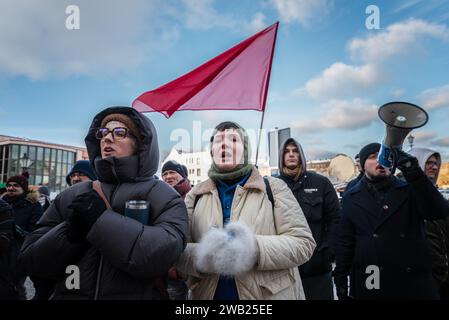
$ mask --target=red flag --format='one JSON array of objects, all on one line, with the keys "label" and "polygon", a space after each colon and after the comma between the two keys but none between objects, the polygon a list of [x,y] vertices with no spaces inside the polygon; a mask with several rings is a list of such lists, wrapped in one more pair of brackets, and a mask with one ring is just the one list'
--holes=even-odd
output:
[{"label": "red flag", "polygon": [[278,21],[271,26],[247,39],[188,73],[154,90],[143,93],[131,105],[140,112],[161,112],[168,118],[177,111],[182,110],[251,110],[264,111],[266,103],[269,82],[272,62],[278,26]]}]

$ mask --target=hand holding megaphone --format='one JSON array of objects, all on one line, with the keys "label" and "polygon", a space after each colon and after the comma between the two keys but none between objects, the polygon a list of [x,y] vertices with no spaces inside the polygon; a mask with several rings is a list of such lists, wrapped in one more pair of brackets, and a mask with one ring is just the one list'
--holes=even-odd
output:
[{"label": "hand holding megaphone", "polygon": [[391,168],[393,173],[396,167],[399,163],[399,159],[402,151],[402,145],[404,140],[411,130],[424,126],[428,121],[428,115],[426,111],[417,105],[405,102],[391,102],[379,107],[378,114],[381,119],[386,125],[386,134],[378,156],[378,161],[384,168]]}]

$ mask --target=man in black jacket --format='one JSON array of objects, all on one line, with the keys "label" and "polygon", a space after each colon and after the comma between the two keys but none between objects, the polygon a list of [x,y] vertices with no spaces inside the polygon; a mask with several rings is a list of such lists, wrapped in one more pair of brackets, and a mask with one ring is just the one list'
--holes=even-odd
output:
[{"label": "man in black jacket", "polygon": [[[398,166],[407,181],[402,181],[392,175],[389,169],[384,168],[378,164],[377,159],[380,143],[371,143],[360,150],[360,162],[366,174],[342,199],[342,214],[337,234],[336,266],[334,276],[339,299],[346,299],[350,296],[360,299],[438,299],[438,294],[432,272],[423,219],[431,220],[445,218],[449,213],[449,204],[427,178],[419,166],[417,159],[399,150]],[[348,293],[347,277],[352,269],[353,273],[350,293]]]},{"label": "man in black jacket", "polygon": [[306,263],[299,267],[300,274],[304,289],[306,299],[311,300],[333,300],[333,292],[331,272],[332,272],[332,258],[333,254],[332,231],[338,222],[340,209],[338,197],[334,188],[329,179],[319,174],[306,170],[306,160],[301,145],[291,138],[284,142],[279,153],[279,166],[280,178],[289,186],[302,209],[309,225],[317,245],[314,253],[311,259]]}]

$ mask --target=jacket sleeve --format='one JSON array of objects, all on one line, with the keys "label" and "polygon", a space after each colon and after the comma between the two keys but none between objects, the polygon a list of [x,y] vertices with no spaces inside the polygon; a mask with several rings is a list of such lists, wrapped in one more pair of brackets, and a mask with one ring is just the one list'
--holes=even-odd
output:
[{"label": "jacket sleeve", "polygon": [[195,251],[198,244],[192,242],[191,233],[192,235],[192,217],[193,215],[195,198],[198,197],[193,192],[189,192],[185,198],[185,202],[188,214],[189,230],[187,240],[187,245],[184,251],[176,263],[176,268],[180,271],[194,277],[199,278],[203,277],[204,275],[197,271],[194,263],[195,259]]},{"label": "jacket sleeve", "polygon": [[103,213],[92,227],[86,238],[112,264],[119,269],[131,275],[138,277],[155,277],[164,275],[179,257],[185,248],[187,228],[187,214],[184,202],[177,192],[159,180],[147,197],[152,211],[151,217],[157,217],[147,226],[135,220],[108,209]]},{"label": "jacket sleeve", "polygon": [[431,258],[432,264],[432,273],[435,279],[439,285],[443,284],[446,280],[448,276],[448,263],[447,250],[443,231],[439,223],[444,223],[445,221],[438,220],[436,221],[426,221],[426,233],[429,245],[429,253]]},{"label": "jacket sleeve", "polygon": [[257,267],[258,270],[277,270],[293,268],[302,265],[310,259],[316,246],[314,239],[303,212],[290,189],[282,180],[270,177],[269,180],[272,190],[274,199],[274,221],[277,235],[256,235],[256,239],[259,247],[259,257]]},{"label": "jacket sleeve", "polygon": [[68,241],[66,234],[66,224],[65,219],[61,213],[63,200],[61,200],[64,192],[57,196],[45,213],[37,223],[37,229],[27,235],[21,249],[19,259],[20,267],[28,271],[30,275],[52,279],[57,279],[64,274],[67,266],[76,263],[86,249],[85,244],[74,244]]},{"label": "jacket sleeve", "polygon": [[12,217],[13,211],[11,207],[7,203],[0,199],[0,256],[9,253],[8,249],[10,244],[13,240],[13,233],[14,221]]},{"label": "jacket sleeve", "polygon": [[42,216],[43,214],[43,209],[40,203],[36,202],[38,203],[34,203],[30,217],[30,219],[28,225],[28,231],[31,232],[37,229],[37,223]]},{"label": "jacket sleeve", "polygon": [[428,220],[436,220],[445,218],[449,216],[449,203],[426,176],[423,171],[419,168],[416,173],[414,172],[412,177],[404,176],[412,189],[412,196],[415,200],[417,205],[417,209],[422,218]]},{"label": "jacket sleeve", "polygon": [[323,218],[326,228],[326,234],[331,250],[335,252],[335,229],[339,222],[340,216],[340,203],[336,192],[331,182],[327,178],[326,180],[325,192],[324,199],[324,209]]},{"label": "jacket sleeve", "polygon": [[353,224],[347,215],[347,212],[345,212],[345,198],[343,198],[342,214],[338,225],[336,229],[335,237],[336,262],[336,266],[333,273],[334,277],[334,281],[337,288],[348,288],[348,276],[353,262],[355,246],[355,229]]}]

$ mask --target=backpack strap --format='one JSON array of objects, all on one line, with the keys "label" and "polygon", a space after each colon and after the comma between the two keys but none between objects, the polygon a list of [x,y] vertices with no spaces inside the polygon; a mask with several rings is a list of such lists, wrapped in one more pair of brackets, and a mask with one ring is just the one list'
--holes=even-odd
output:
[{"label": "backpack strap", "polygon": [[199,200],[202,196],[202,194],[196,196],[194,201],[193,210],[194,210]]},{"label": "backpack strap", "polygon": [[111,209],[111,206],[103,191],[101,187],[101,182],[97,180],[96,180],[92,182],[92,187],[100,196],[104,202],[105,204],[108,209]]},{"label": "backpack strap", "polygon": [[264,176],[263,179],[266,187],[266,191],[268,198],[270,201],[272,205],[273,212],[274,212],[275,202],[274,204],[274,199],[271,187],[267,176]]}]

